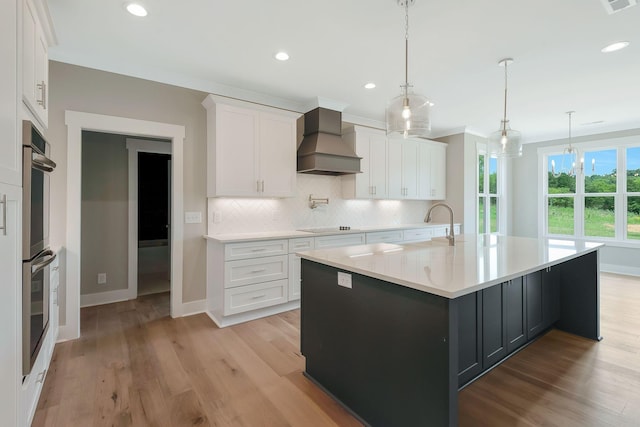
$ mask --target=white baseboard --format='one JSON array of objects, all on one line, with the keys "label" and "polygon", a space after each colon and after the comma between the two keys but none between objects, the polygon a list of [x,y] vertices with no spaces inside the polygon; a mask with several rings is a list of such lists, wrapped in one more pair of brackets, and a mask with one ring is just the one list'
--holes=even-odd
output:
[{"label": "white baseboard", "polygon": [[217,326],[221,328],[234,325],[261,318],[277,314],[295,309],[300,308],[300,300],[288,302],[288,303],[247,312],[223,317],[224,318],[219,319],[208,310],[205,311],[208,316],[212,319]]},{"label": "white baseboard", "polygon": [[190,302],[182,303],[182,316],[188,316],[203,313],[206,311],[206,300],[202,299],[204,300],[199,300]]},{"label": "white baseboard", "polygon": [[74,330],[68,325],[60,325],[58,328],[58,335],[55,343],[59,343],[79,338],[79,330]]},{"label": "white baseboard", "polygon": [[81,295],[81,303],[80,305],[82,308],[91,306],[107,304],[135,299],[136,297],[135,295],[131,296],[131,293],[129,289],[122,289],[120,290],[108,291],[104,292]]},{"label": "white baseboard", "polygon": [[640,276],[640,267],[633,267],[624,265],[608,264],[604,264],[600,263],[600,271],[602,272],[618,274],[634,276]]}]

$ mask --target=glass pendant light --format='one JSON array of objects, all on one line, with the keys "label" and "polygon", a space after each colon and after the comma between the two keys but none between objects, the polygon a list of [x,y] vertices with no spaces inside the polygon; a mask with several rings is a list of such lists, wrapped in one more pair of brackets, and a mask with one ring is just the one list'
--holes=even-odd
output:
[{"label": "glass pendant light", "polygon": [[[579,154],[578,149],[572,146],[572,115],[576,111],[570,111],[566,112],[569,118],[569,130],[568,135],[569,145],[563,150],[561,163],[559,171],[556,171],[556,167],[554,159],[551,162],[552,175],[556,178],[563,174],[565,174],[571,177],[575,176],[579,167],[580,172],[583,172],[584,166],[584,159],[580,159],[580,163],[578,167]],[[592,160],[592,170],[595,169],[595,159]]]},{"label": "glass pendant light", "polygon": [[415,0],[396,0],[399,6],[405,7],[405,81],[401,88],[401,94],[390,101],[387,106],[386,111],[386,125],[387,135],[401,135],[405,138],[412,136],[418,137],[423,136],[428,136],[431,130],[430,115],[430,108],[433,104],[423,95],[416,94],[411,90],[412,86],[408,82],[408,32],[409,26],[408,9],[410,4],[412,5]]},{"label": "glass pendant light", "polygon": [[504,114],[501,123],[500,130],[494,132],[489,136],[489,140],[491,151],[501,156],[508,157],[517,157],[522,156],[522,149],[521,134],[519,131],[511,129],[507,117],[507,65],[513,62],[513,58],[504,58],[497,65],[504,66],[505,72],[504,110]]}]

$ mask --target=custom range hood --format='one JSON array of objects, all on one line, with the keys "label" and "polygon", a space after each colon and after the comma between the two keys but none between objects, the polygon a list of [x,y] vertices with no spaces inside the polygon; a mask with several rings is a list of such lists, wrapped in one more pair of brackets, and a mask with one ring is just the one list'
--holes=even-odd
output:
[{"label": "custom range hood", "polygon": [[339,175],[361,173],[360,164],[361,158],[342,140],[341,133],[342,122],[341,124],[342,112],[319,107],[310,111],[304,115],[304,137],[297,151],[297,172],[326,175]]}]

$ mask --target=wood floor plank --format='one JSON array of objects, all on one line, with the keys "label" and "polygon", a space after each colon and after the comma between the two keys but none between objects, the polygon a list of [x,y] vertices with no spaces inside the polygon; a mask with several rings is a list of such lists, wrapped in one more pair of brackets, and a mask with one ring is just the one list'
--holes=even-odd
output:
[{"label": "wood floor plank", "polygon": [[[147,296],[127,302],[81,309],[81,339],[57,345],[33,422],[33,427],[118,426],[153,427],[196,426],[266,426],[360,426],[358,420],[303,375],[304,358],[299,352],[300,311],[296,310],[240,325],[220,329],[204,314],[175,319],[167,318],[169,293]],[[601,332],[605,340],[596,342],[555,330],[545,335],[460,392],[459,426],[570,426],[640,426],[640,278],[601,274]]]}]

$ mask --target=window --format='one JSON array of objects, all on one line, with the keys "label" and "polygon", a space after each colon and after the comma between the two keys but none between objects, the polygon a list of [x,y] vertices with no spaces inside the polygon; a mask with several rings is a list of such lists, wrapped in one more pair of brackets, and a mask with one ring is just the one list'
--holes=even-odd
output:
[{"label": "window", "polygon": [[626,149],[626,195],[626,238],[632,240],[640,240],[640,146]]},{"label": "window", "polygon": [[[633,142],[628,137],[617,142],[611,141],[586,144],[584,148],[578,147],[580,153],[579,164],[565,158],[558,148],[540,149],[546,154],[541,158],[546,170],[543,188],[544,227],[543,235],[567,236],[597,240],[617,240],[640,241],[640,148],[637,137]],[[626,172],[619,174],[619,169]]]},{"label": "window", "polygon": [[496,157],[487,153],[486,146],[487,145],[483,144],[478,146],[477,171],[477,186],[478,192],[477,215],[477,231],[481,234],[502,232],[502,211],[501,185],[499,185],[499,162]]}]

